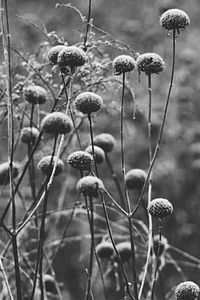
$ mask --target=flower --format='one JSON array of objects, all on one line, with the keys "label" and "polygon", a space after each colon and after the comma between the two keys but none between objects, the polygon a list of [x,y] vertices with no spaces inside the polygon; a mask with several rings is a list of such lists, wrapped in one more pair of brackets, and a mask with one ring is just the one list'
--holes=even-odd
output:
[{"label": "flower", "polygon": [[65,46],[58,54],[57,62],[60,67],[71,67],[72,69],[76,67],[84,65],[87,60],[87,57],[84,51],[81,49],[75,46]]},{"label": "flower", "polygon": [[[44,174],[48,176],[51,175],[56,159],[56,157],[54,156],[48,155],[48,156],[43,157],[39,162],[37,166]],[[59,175],[64,169],[64,162],[60,159],[58,158],[56,165],[56,167],[54,175],[55,176]]]},{"label": "flower", "polygon": [[85,114],[91,114],[89,113],[95,112],[99,110],[103,107],[103,101],[101,97],[95,93],[91,92],[83,92],[76,97],[74,104],[76,109],[81,112]]},{"label": "flower", "polygon": [[105,153],[111,152],[113,150],[115,143],[116,142],[114,137],[110,134],[106,133],[102,133],[94,137],[94,145],[95,145],[103,149]]},{"label": "flower", "polygon": [[113,252],[114,252],[112,243],[108,241],[103,241],[97,245],[96,248],[96,252],[99,258],[103,259],[105,258],[109,259],[113,254]]},{"label": "flower", "polygon": [[62,50],[66,48],[66,46],[62,45],[57,45],[53,47],[49,50],[49,51],[47,55],[47,57],[51,64],[56,65],[57,63],[58,55],[60,52]]},{"label": "flower", "polygon": [[131,169],[126,173],[125,178],[126,185],[128,189],[135,189],[140,190],[142,189],[146,179],[147,175],[145,171],[141,169]]},{"label": "flower", "polygon": [[137,67],[139,72],[143,72],[147,75],[153,74],[157,74],[163,71],[165,65],[163,60],[158,54],[154,53],[146,53],[139,55],[136,61]]},{"label": "flower", "polygon": [[86,176],[82,178],[78,181],[76,188],[79,193],[85,195],[83,196],[88,196],[92,197],[97,198],[99,194],[99,191],[104,190],[104,186],[102,181],[98,178],[94,176]]},{"label": "flower", "polygon": [[93,162],[93,158],[91,154],[85,151],[76,151],[74,152],[68,156],[67,160],[68,161],[66,162],[74,168],[82,170],[82,171],[85,170],[89,171]]},{"label": "flower", "polygon": [[161,198],[156,198],[149,203],[148,208],[147,208],[149,213],[154,217],[161,218],[166,217],[172,214],[173,210],[173,206],[172,205],[167,199]]},{"label": "flower", "polygon": [[190,24],[190,19],[186,12],[182,11],[184,10],[176,9],[169,9],[162,14],[160,18],[160,25],[166,29],[169,30],[184,28]]},{"label": "flower", "polygon": [[24,127],[21,131],[21,136],[20,134],[21,142],[27,144],[33,143],[31,144],[34,145],[36,141],[39,136],[39,130],[37,128],[33,127]]},{"label": "flower", "polygon": [[37,104],[41,105],[45,103],[47,99],[47,93],[45,89],[43,87],[35,85],[31,85],[25,88],[24,88],[23,92],[25,100],[32,104],[36,105]]},{"label": "flower", "polygon": [[64,113],[60,112],[54,112],[47,114],[43,119],[41,124],[41,128],[47,133],[52,134],[65,134],[70,132],[72,128],[72,122],[70,118]]},{"label": "flower", "polygon": [[175,291],[175,295],[177,300],[194,300],[198,297],[200,290],[199,286],[195,283],[191,281],[187,281],[180,283],[177,287]]},{"label": "flower", "polygon": [[[9,169],[10,171],[9,164],[10,166],[9,162],[5,162],[0,164],[0,185],[5,185],[9,184],[10,180],[10,173]],[[19,173],[19,164],[17,162],[13,162],[12,165],[12,175],[13,179],[17,177]]]},{"label": "flower", "polygon": [[[103,149],[97,146],[94,146],[94,159],[97,164],[101,164],[105,159],[105,154],[103,150],[101,150]],[[84,150],[87,152],[91,154],[93,154],[92,147],[92,145],[90,145]]]},{"label": "flower", "polygon": [[136,64],[134,59],[130,56],[126,55],[118,55],[113,61],[113,67],[115,70],[115,75],[121,75],[122,73],[129,72],[135,69],[136,68]]}]

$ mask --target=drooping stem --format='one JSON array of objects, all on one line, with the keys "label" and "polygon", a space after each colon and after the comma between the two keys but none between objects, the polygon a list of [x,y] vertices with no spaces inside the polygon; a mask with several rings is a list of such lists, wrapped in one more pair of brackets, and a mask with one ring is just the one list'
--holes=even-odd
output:
[{"label": "drooping stem", "polygon": [[91,12],[92,0],[89,0],[88,5],[88,15],[87,19],[86,30],[84,38],[84,44],[83,46],[84,50],[87,50],[87,40],[90,26]]}]

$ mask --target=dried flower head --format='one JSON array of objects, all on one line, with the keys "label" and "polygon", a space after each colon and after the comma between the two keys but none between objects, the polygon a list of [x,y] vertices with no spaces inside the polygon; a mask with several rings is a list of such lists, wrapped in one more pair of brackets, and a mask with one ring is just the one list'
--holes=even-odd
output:
[{"label": "dried flower head", "polygon": [[148,208],[147,208],[149,213],[154,217],[161,218],[166,217],[172,214],[173,210],[173,206],[172,205],[167,199],[161,198],[156,198],[149,203]]},{"label": "dried flower head", "polygon": [[75,46],[67,46],[61,50],[58,55],[57,61],[59,66],[62,67],[70,67],[73,69],[80,66],[84,65],[87,60],[87,57],[84,51],[81,49]]},{"label": "dried flower head", "polygon": [[136,67],[136,63],[134,59],[130,56],[126,55],[118,55],[113,61],[113,67],[115,71],[115,75],[121,75],[122,73],[129,72],[135,69]]},{"label": "dried flower head", "polygon": [[109,259],[113,254],[114,252],[112,243],[108,241],[103,241],[97,245],[96,248],[96,252],[99,258],[103,259],[105,258]]},{"label": "dried flower head", "polygon": [[106,133],[102,133],[94,137],[94,145],[95,145],[103,149],[105,153],[111,152],[113,149],[116,142],[114,137],[110,134]]},{"label": "dried flower head", "polygon": [[76,109],[81,112],[85,114],[91,114],[89,113],[95,112],[99,110],[103,107],[103,101],[101,97],[95,93],[91,92],[83,92],[76,97],[74,104]]},{"label": "dried flower head", "polygon": [[139,72],[143,72],[147,75],[160,73],[164,69],[165,65],[163,60],[158,54],[154,53],[145,53],[140,55],[139,55],[136,61],[137,67]]},{"label": "dried flower head", "polygon": [[21,142],[27,144],[33,143],[31,144],[34,145],[36,141],[39,136],[39,130],[37,128],[33,127],[24,127],[21,131],[21,136],[20,134]]},{"label": "dried flower head", "polygon": [[[131,257],[132,250],[131,249],[131,243],[129,242],[120,242],[122,243],[118,243],[116,246],[117,249],[121,260],[123,262],[127,262]],[[115,253],[115,258],[116,260],[118,259]]]},{"label": "dried flower head", "polygon": [[129,189],[133,189],[140,190],[142,189],[146,179],[147,175],[145,171],[141,169],[130,169],[125,176],[125,180],[127,188]]},{"label": "dried flower head", "polygon": [[104,190],[104,186],[102,181],[98,178],[94,176],[86,176],[82,178],[78,181],[76,188],[79,193],[85,195],[83,196],[88,196],[96,198],[98,197],[99,193],[100,190]]},{"label": "dried flower head", "polygon": [[160,25],[166,29],[169,30],[177,29],[178,31],[180,28],[184,28],[190,24],[190,19],[186,12],[182,11],[184,10],[176,9],[169,9],[162,14],[160,18]]},{"label": "dried flower head", "polygon": [[[9,169],[9,162],[5,162],[0,164],[0,185],[5,185],[9,184],[10,180]],[[19,173],[19,168],[20,170],[19,164],[16,162],[14,162],[13,161],[12,166],[13,174],[12,172],[13,179],[17,177]]]},{"label": "dried flower head", "polygon": [[195,283],[191,281],[187,281],[180,283],[177,287],[175,291],[175,295],[177,300],[194,300],[198,297],[200,290],[199,286]]},{"label": "dried flower head", "polygon": [[25,100],[32,104],[37,104],[41,105],[45,103],[47,100],[47,93],[45,89],[43,87],[35,85],[31,85],[25,88],[24,88],[23,92]]},{"label": "dried flower head", "polygon": [[[100,164],[104,162],[105,158],[105,154],[102,148],[98,147],[99,146],[94,146],[94,159],[97,164]],[[91,154],[92,156],[93,152],[92,149],[92,145],[90,145],[84,150],[87,152]]]},{"label": "dried flower head", "polygon": [[62,45],[57,45],[53,47],[49,50],[49,51],[47,55],[47,57],[50,63],[54,65],[58,64],[57,63],[58,55],[60,52],[62,50],[66,48],[66,46]]},{"label": "dried flower head", "polygon": [[[153,239],[153,250],[155,254],[156,255],[161,256],[169,247],[169,245],[167,239],[163,236],[161,236],[160,246],[159,243],[160,237],[159,235],[155,235]],[[158,247],[159,249],[159,253],[157,253],[158,251]]]},{"label": "dried flower head", "polygon": [[53,112],[48,114],[43,118],[43,119],[41,123],[41,127],[44,131],[45,132],[51,134],[65,134],[70,132],[72,128],[72,122],[70,118],[64,113],[60,112]]},{"label": "dried flower head", "polygon": [[76,151],[74,152],[68,156],[67,161],[67,163],[73,167],[74,168],[79,169],[83,171],[83,170],[87,170],[87,171],[91,170],[91,167],[93,162],[93,158],[91,154],[87,152],[83,151]]},{"label": "dried flower head", "polygon": [[[48,156],[43,157],[39,162],[37,166],[44,174],[48,176],[51,175],[56,159],[56,158],[54,155],[52,159],[52,156],[50,155],[46,155]],[[64,168],[64,162],[60,159],[58,159],[56,164],[56,168],[55,171],[54,176],[56,176],[63,172]]]}]

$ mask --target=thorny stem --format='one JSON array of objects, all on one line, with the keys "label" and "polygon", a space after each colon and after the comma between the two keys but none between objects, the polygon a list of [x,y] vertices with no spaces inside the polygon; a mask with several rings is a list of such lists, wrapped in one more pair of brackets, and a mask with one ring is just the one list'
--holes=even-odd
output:
[{"label": "thorny stem", "polygon": [[92,122],[91,118],[91,114],[90,113],[86,116],[88,116],[90,131],[91,142],[92,148],[92,154],[94,162],[96,176],[99,177],[98,172],[96,161],[94,149],[94,144],[93,133]]},{"label": "thorny stem", "polygon": [[92,0],[89,0],[88,5],[88,15],[87,19],[86,30],[84,40],[84,44],[83,44],[85,52],[87,49],[87,42],[88,34],[90,26],[91,12],[91,10]]}]

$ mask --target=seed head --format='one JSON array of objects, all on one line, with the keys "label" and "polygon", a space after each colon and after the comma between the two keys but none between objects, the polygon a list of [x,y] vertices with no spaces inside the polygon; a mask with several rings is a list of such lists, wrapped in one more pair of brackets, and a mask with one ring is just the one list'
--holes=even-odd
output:
[{"label": "seed head", "polygon": [[96,198],[98,197],[99,193],[100,190],[104,190],[104,186],[102,181],[98,178],[93,176],[86,176],[82,178],[78,181],[76,188],[79,193],[85,195],[83,196],[88,196]]},{"label": "seed head", "polygon": [[[0,185],[5,185],[9,184],[10,180],[9,171],[9,162],[5,162],[0,164]],[[19,164],[16,162],[14,162],[13,161],[12,166],[13,174],[12,172],[13,179],[17,177],[19,173],[19,168],[20,170]]]},{"label": "seed head", "polygon": [[140,55],[139,55],[136,62],[137,66],[139,72],[143,72],[147,75],[160,73],[164,69],[165,65],[163,60],[158,54],[154,53],[145,53]]},{"label": "seed head", "polygon": [[45,103],[47,100],[47,93],[45,89],[43,87],[35,85],[33,85],[26,87],[23,91],[25,100],[32,104],[36,105],[37,104],[41,105]]},{"label": "seed head", "polygon": [[72,122],[70,118],[64,113],[60,112],[54,112],[50,113],[44,117],[41,124],[41,128],[47,133],[52,134],[65,134],[70,132],[72,128]]},{"label": "seed head", "polygon": [[145,171],[141,169],[131,169],[130,172],[129,170],[125,176],[125,179],[126,185],[128,189],[133,189],[140,190],[142,189],[146,179],[147,175]]},{"label": "seed head", "polygon": [[198,297],[200,290],[199,286],[193,282],[191,281],[187,281],[180,283],[177,287],[175,291],[175,295],[177,300],[194,300]]},{"label": "seed head", "polygon": [[[116,247],[118,251],[120,258],[122,262],[126,262],[130,259],[132,250],[131,249],[131,243],[129,242],[122,242],[118,244],[117,243]],[[118,258],[116,257],[115,257],[116,259]]]},{"label": "seed head", "polygon": [[134,59],[130,56],[126,55],[118,55],[113,61],[113,67],[115,71],[115,75],[121,75],[122,73],[129,72],[135,69],[136,68],[136,64]]},{"label": "seed head", "polygon": [[67,161],[67,163],[73,167],[74,168],[79,169],[83,171],[84,170],[88,171],[91,170],[91,166],[93,162],[93,158],[91,154],[85,151],[76,151],[74,152],[68,156]]},{"label": "seed head", "polygon": [[184,28],[190,24],[190,19],[186,12],[182,11],[184,10],[176,9],[169,9],[162,14],[160,18],[160,25],[166,29],[169,30],[177,29],[178,31],[180,28]]},{"label": "seed head", "polygon": [[107,153],[112,151],[114,147],[115,143],[116,142],[114,137],[110,134],[106,133],[102,133],[94,137],[94,145],[95,145],[101,148]]},{"label": "seed head", "polygon": [[21,132],[21,136],[20,136],[22,144],[23,143],[28,144],[32,143],[32,145],[34,145],[39,135],[39,132],[37,128],[33,127],[24,127]]},{"label": "seed head", "polygon": [[59,66],[62,67],[70,67],[73,69],[80,66],[84,65],[87,60],[87,57],[84,51],[81,49],[75,46],[65,46],[65,48],[64,48],[59,52],[57,60]]},{"label": "seed head", "polygon": [[99,110],[103,107],[103,101],[101,97],[95,93],[91,92],[83,92],[76,97],[74,104],[76,109],[81,112],[85,114],[91,114],[89,113],[95,112]]},{"label": "seed head", "polygon": [[58,64],[57,63],[58,55],[60,52],[62,50],[66,48],[66,46],[62,45],[57,45],[53,47],[49,50],[49,51],[47,55],[47,57],[50,63],[54,65]]},{"label": "seed head", "polygon": [[166,199],[160,198],[156,198],[149,203],[148,208],[147,208],[149,213],[154,217],[161,218],[166,217],[172,214],[173,210],[173,207],[171,203]]},{"label": "seed head", "polygon": [[155,235],[153,239],[153,248],[155,255],[161,256],[168,248],[169,247],[168,242],[166,238],[162,236],[161,238],[161,242],[159,248],[159,253],[156,252],[158,252],[158,248],[160,236],[159,235]]},{"label": "seed head", "polygon": [[103,259],[105,258],[109,259],[113,254],[113,248],[112,243],[107,241],[104,241],[100,243],[96,246],[96,252],[99,258]]},{"label": "seed head", "polygon": [[[97,146],[94,146],[94,159],[97,164],[100,164],[104,162],[105,158],[105,154],[103,150],[101,150],[103,149]],[[87,152],[91,154],[93,154],[92,151],[92,145],[90,145],[84,150]]]},{"label": "seed head", "polygon": [[[53,160],[51,155],[49,155],[44,157],[39,161],[39,162],[37,166],[44,174],[48,176],[52,173],[53,169],[56,159],[55,155],[53,158]],[[63,172],[64,168],[64,164],[62,160],[60,159],[58,159],[57,162],[54,176],[56,176]]]}]

